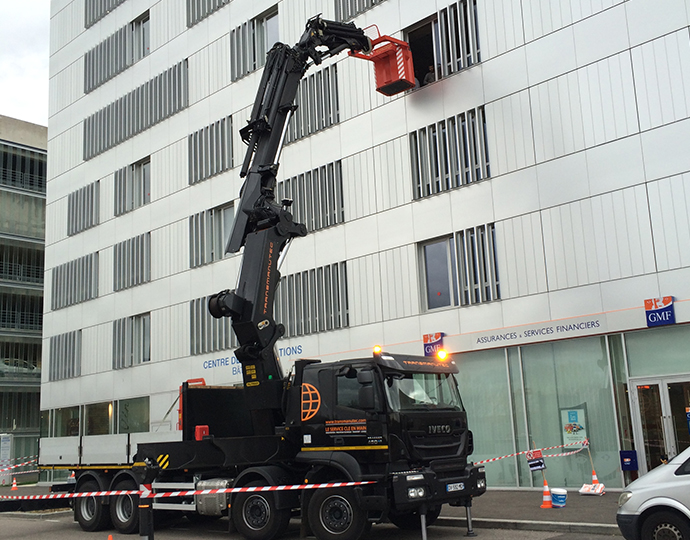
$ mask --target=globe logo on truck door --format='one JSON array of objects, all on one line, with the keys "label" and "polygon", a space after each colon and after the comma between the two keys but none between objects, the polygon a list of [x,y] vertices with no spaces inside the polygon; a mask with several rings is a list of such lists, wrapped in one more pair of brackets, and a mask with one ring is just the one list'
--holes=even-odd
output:
[{"label": "globe logo on truck door", "polygon": [[319,392],[316,387],[307,383],[302,383],[301,406],[301,419],[303,422],[312,419],[317,413],[321,404],[321,397]]}]

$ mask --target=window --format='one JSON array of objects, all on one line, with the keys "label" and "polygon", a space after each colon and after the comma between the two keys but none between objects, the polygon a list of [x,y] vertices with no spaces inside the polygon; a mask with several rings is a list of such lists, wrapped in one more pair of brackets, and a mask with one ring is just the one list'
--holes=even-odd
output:
[{"label": "window", "polygon": [[406,31],[407,40],[411,48],[416,77],[422,86],[461,70],[481,61],[478,31],[477,0],[461,0],[439,11],[433,18]]},{"label": "window", "polygon": [[357,15],[383,2],[385,0],[335,0],[336,21],[348,21],[352,19]]},{"label": "window", "polygon": [[286,327],[285,338],[344,328],[349,326],[346,262],[340,262],[282,277],[275,298],[275,319]]},{"label": "window", "polygon": [[233,131],[232,116],[228,116],[210,125],[203,128],[188,136],[189,155],[189,184],[192,185],[228,170],[234,166],[232,137]]},{"label": "window", "polygon": [[85,27],[88,28],[104,17],[118,6],[126,0],[85,0]]},{"label": "window", "polygon": [[486,120],[483,106],[411,132],[409,136],[414,194],[415,198],[421,198],[445,191],[490,177],[490,169]]},{"label": "window", "polygon": [[190,231],[190,269],[222,259],[225,255],[225,247],[231,231],[234,218],[234,206],[230,203],[194,215],[189,217]]},{"label": "window", "polygon": [[264,65],[266,60],[266,54],[279,39],[278,32],[278,11],[277,6],[263,14],[245,23],[231,31],[230,35],[231,81],[235,81],[258,69]]},{"label": "window", "polygon": [[305,224],[310,232],[344,222],[344,211],[341,161],[336,161],[280,182],[276,189],[276,200],[293,199],[291,210],[295,222]]},{"label": "window", "polygon": [[88,185],[73,192],[68,195],[68,235],[72,236],[99,224],[100,216],[100,181],[96,181]]},{"label": "window", "polygon": [[143,234],[119,243],[114,246],[114,290],[118,291],[145,283],[150,282],[151,278],[151,250],[150,233]]},{"label": "window", "polygon": [[196,24],[230,2],[230,0],[186,0],[187,16],[187,26],[190,27]]},{"label": "window", "polygon": [[88,404],[84,406],[84,414],[85,426],[84,435],[105,435],[114,433],[114,407],[113,402],[104,402],[102,403]]},{"label": "window", "polygon": [[42,284],[44,277],[44,252],[42,248],[38,249],[7,244],[0,244],[0,280],[28,283]]},{"label": "window", "polygon": [[[343,369],[344,373],[339,373],[336,379],[336,406],[351,409],[360,409],[361,400],[360,399],[364,388],[368,386],[372,386],[373,405],[375,410],[380,409],[380,402],[376,386],[369,382],[360,382],[358,375],[368,372],[373,373],[371,370],[361,369],[358,370],[353,367]],[[339,415],[348,415],[348,412],[340,410]],[[361,434],[366,431],[365,425],[361,425],[362,430]],[[350,411],[350,414],[360,414],[355,411]]]},{"label": "window", "polygon": [[52,269],[51,308],[56,310],[90,300],[98,297],[99,273],[99,253],[96,252],[58,266]]},{"label": "window", "polygon": [[188,64],[186,59],[169,69],[83,120],[84,140],[84,160],[88,160],[102,153],[186,108],[188,104]]},{"label": "window", "polygon": [[129,367],[150,361],[151,357],[150,350],[150,313],[142,314],[113,321],[113,369],[120,369]]},{"label": "window", "polygon": [[0,184],[14,188],[45,194],[46,190],[46,176],[47,172],[45,152],[39,152],[0,141]]},{"label": "window", "polygon": [[286,137],[286,144],[307,136],[331,126],[339,122],[338,81],[336,63],[318,71],[301,80],[294,103],[298,108],[290,119],[289,127]]},{"label": "window", "polygon": [[55,430],[54,437],[80,436],[79,406],[72,406],[74,407],[69,407],[57,409],[53,412],[53,416],[55,423]]},{"label": "window", "polygon": [[231,320],[228,316],[217,319],[211,316],[208,310],[208,301],[209,297],[202,297],[190,301],[190,355],[196,355],[235,348],[239,345],[235,335],[231,327]]},{"label": "window", "polygon": [[500,299],[500,290],[497,270],[495,228],[492,224],[467,229],[445,238],[425,243],[421,247],[421,255],[423,262],[424,285],[426,301],[426,308],[430,310],[442,307],[475,304]]},{"label": "window", "polygon": [[460,411],[464,410],[462,402],[453,375],[445,373],[432,374],[428,373],[409,373],[405,374],[389,373],[384,387],[390,408],[394,411],[441,409]]},{"label": "window", "polygon": [[81,373],[81,330],[78,330],[51,337],[50,340],[49,365],[49,381],[55,381],[78,377]]},{"label": "window", "polygon": [[150,50],[150,21],[148,11],[135,20],[117,31],[85,54],[84,59],[84,92],[88,93],[112,78],[149,54]]},{"label": "window", "polygon": [[117,404],[118,429],[117,433],[136,433],[149,431],[149,396],[144,397],[120,400]]},{"label": "window", "polygon": [[132,60],[135,62],[146,56],[150,53],[150,17],[148,11],[130,24],[130,30],[132,37],[133,47]]},{"label": "window", "polygon": [[457,285],[455,253],[452,238],[442,240],[429,243],[422,247],[425,270],[425,284],[428,310],[446,306],[457,305]]},{"label": "window", "polygon": [[114,205],[115,205],[114,212],[116,216],[121,215],[151,202],[151,162],[150,156],[138,162],[123,168],[115,172],[114,181],[115,198]]}]

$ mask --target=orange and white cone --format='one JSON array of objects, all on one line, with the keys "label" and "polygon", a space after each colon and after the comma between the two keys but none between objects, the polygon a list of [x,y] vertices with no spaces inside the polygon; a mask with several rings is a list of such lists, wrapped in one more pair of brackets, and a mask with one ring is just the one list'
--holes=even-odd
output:
[{"label": "orange and white cone", "polygon": [[594,485],[599,484],[599,482],[595,471],[593,468],[592,473],[592,484]]},{"label": "orange and white cone", "polygon": [[16,477],[13,477],[13,481],[11,491],[18,490],[17,482],[16,481]]},{"label": "orange and white cone", "polygon": [[553,508],[551,494],[550,490],[545,478],[544,477],[543,497],[543,501],[541,507],[542,508]]}]

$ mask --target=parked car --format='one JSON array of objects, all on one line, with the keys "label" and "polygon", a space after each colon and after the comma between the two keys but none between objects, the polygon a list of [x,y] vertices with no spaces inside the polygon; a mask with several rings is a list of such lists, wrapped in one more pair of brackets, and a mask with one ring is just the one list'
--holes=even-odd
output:
[{"label": "parked car", "polygon": [[20,359],[9,358],[7,359],[0,359],[0,377],[40,377],[40,371],[37,366],[28,361]]},{"label": "parked car", "polygon": [[630,484],[620,496],[617,517],[617,524],[623,536],[628,540],[690,540],[690,447],[667,463],[657,467]]}]

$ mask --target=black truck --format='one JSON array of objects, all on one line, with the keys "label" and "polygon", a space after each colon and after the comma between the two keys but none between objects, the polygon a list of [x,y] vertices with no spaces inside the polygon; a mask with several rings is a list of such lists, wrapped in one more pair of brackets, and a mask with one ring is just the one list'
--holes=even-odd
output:
[{"label": "black truck", "polygon": [[[240,133],[248,148],[240,173],[245,180],[226,251],[237,252],[244,246],[243,263],[236,288],[211,296],[208,308],[214,317],[230,317],[240,345],[235,354],[242,366],[243,386],[235,388],[183,384],[181,393],[182,441],[139,444],[130,467],[89,466],[76,468],[76,491],[96,491],[100,489],[135,489],[143,483],[157,493],[183,490],[353,482],[356,486],[268,492],[216,493],[154,500],[153,509],[184,510],[191,519],[210,519],[229,514],[236,530],[249,540],[271,540],[284,530],[289,519],[299,513],[304,534],[313,533],[318,540],[357,540],[372,523],[389,521],[403,528],[423,528],[437,517],[444,503],[468,507],[486,489],[484,469],[468,461],[474,446],[454,375],[458,369],[451,358],[406,356],[375,350],[371,357],[331,362],[307,359],[297,360],[291,373],[284,375],[274,348],[285,329],[273,319],[274,297],[279,280],[279,258],[291,240],[307,234],[305,225],[293,222],[289,200],[274,200],[279,157],[299,83],[309,66],[347,49],[360,56],[371,51],[371,41],[353,23],[339,23],[316,17],[308,21],[304,34],[294,47],[278,43],[269,52],[250,120]],[[138,497],[129,494],[100,499],[89,497],[74,499],[75,516],[84,530],[99,530],[111,524],[120,532],[131,533],[139,529]],[[410,88],[410,82],[401,81],[384,90],[391,94]]]}]

